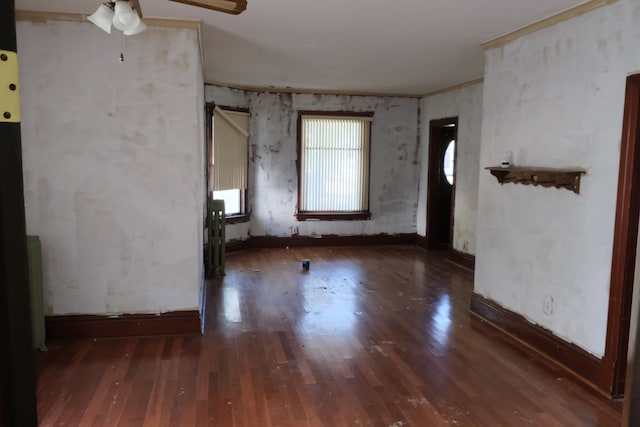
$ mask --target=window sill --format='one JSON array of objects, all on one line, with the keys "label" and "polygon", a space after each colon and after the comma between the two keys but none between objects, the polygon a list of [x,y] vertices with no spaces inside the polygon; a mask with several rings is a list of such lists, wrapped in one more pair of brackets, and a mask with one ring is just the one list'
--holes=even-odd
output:
[{"label": "window sill", "polygon": [[225,219],[225,223],[228,224],[235,224],[249,222],[250,218],[249,215],[243,214],[239,214],[241,215],[226,216]]},{"label": "window sill", "polygon": [[296,215],[297,220],[300,221],[314,220],[323,221],[339,221],[362,220],[368,220],[372,217],[370,212],[348,212],[344,213],[340,212],[298,212]]}]

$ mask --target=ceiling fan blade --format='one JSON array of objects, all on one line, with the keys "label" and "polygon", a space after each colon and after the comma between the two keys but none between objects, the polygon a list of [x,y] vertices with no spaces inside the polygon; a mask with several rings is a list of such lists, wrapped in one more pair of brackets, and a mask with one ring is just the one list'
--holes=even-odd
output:
[{"label": "ceiling fan blade", "polygon": [[143,16],[139,1],[140,0],[130,0],[131,3],[133,7],[137,13],[139,17],[140,18],[144,17]]},{"label": "ceiling fan blade", "polygon": [[172,1],[209,9],[236,15],[242,13],[246,8],[247,4],[247,0],[170,0]]}]

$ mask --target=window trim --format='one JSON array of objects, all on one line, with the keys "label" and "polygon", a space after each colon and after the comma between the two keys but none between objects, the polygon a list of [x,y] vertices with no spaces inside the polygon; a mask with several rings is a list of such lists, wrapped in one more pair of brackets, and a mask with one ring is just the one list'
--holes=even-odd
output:
[{"label": "window trim", "polygon": [[297,121],[296,166],[298,189],[296,211],[295,216],[298,221],[316,220],[320,221],[355,220],[371,220],[370,203],[371,165],[372,131],[372,126],[370,122],[369,127],[369,143],[368,170],[369,170],[367,186],[367,209],[364,211],[300,211],[301,201],[301,193],[300,189],[302,180],[301,171],[302,143],[302,120],[303,116],[332,116],[339,117],[370,118],[374,118],[374,112],[370,111],[363,112],[357,111],[340,111],[306,110],[299,110]]},{"label": "window trim", "polygon": [[[246,113],[251,117],[250,109],[243,107],[237,107],[222,105],[218,105],[213,102],[206,102],[206,118],[207,134],[206,155],[205,174],[207,189],[207,198],[211,195],[213,191],[209,186],[210,180],[210,161],[213,150],[213,119],[214,111],[216,107],[226,111]],[[228,224],[234,224],[238,223],[249,222],[251,213],[248,201],[248,188],[241,191],[240,200],[243,212],[239,214],[229,215],[225,215],[225,222]],[[247,157],[247,188],[249,184],[250,171],[249,154]]]}]

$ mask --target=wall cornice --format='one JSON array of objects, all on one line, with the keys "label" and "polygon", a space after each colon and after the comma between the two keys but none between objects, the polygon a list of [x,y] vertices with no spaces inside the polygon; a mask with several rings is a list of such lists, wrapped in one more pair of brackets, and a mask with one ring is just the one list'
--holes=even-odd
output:
[{"label": "wall cornice", "polygon": [[591,0],[577,6],[525,26],[521,28],[483,43],[482,46],[485,50],[500,47],[507,43],[534,32],[571,19],[584,14],[601,7],[617,2],[619,0]]}]

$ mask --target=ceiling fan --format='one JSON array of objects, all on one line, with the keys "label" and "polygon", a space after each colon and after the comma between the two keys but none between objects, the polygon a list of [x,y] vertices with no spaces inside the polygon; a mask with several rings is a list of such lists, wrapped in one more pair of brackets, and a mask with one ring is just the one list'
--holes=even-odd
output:
[{"label": "ceiling fan", "polygon": [[[132,35],[137,34],[145,30],[146,26],[141,19],[143,17],[139,0],[108,0],[100,5],[96,12],[88,16],[88,20],[92,22],[106,32],[110,34],[112,26],[123,32],[124,35]],[[170,0],[172,1],[209,9],[236,15],[242,13],[246,8],[247,4],[247,0]]]},{"label": "ceiling fan", "polygon": [[236,15],[242,13],[246,8],[247,4],[247,0],[170,0],[176,2],[209,9]]}]

